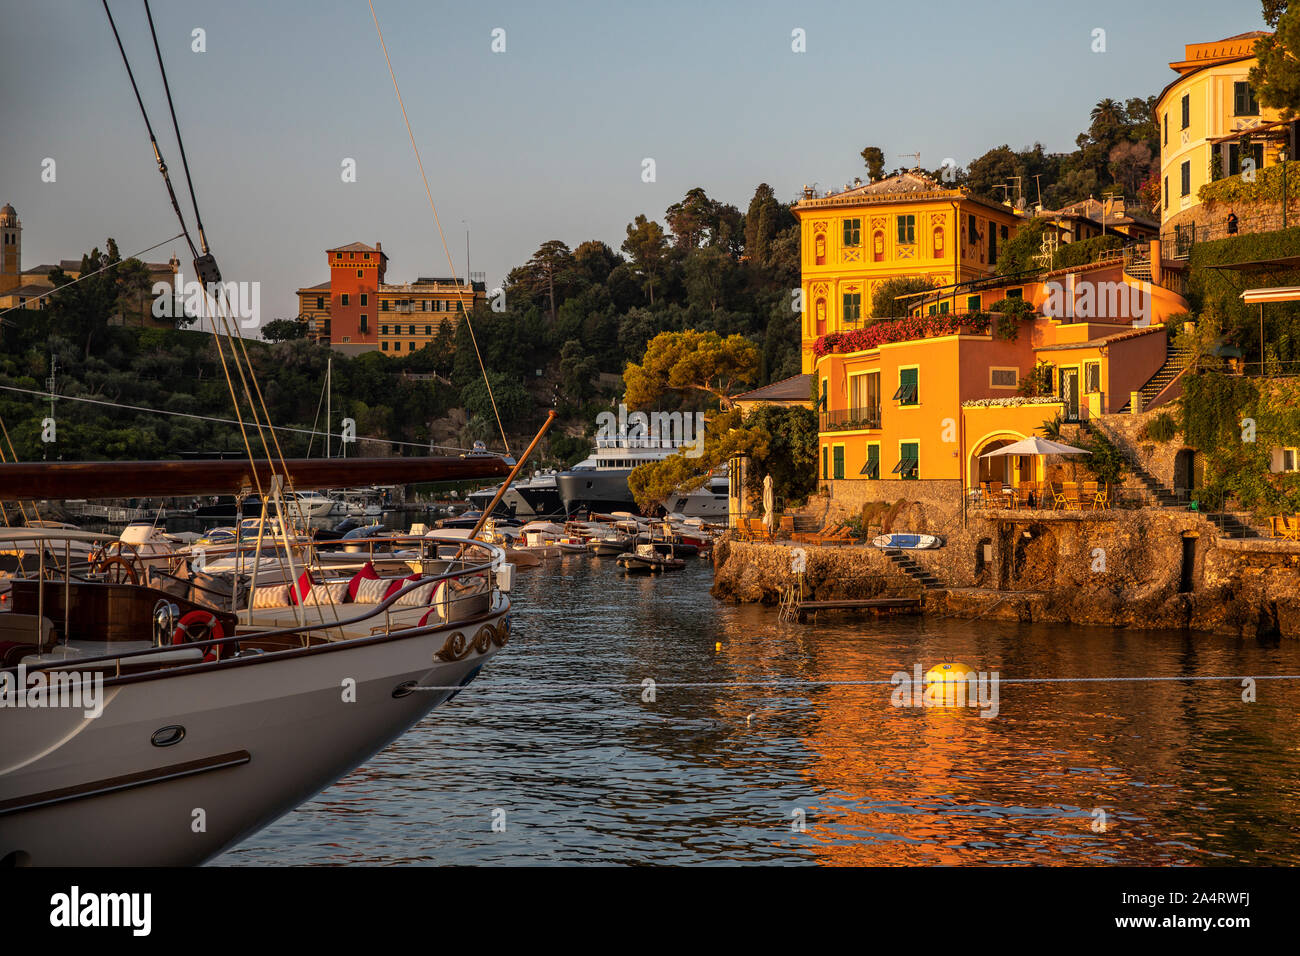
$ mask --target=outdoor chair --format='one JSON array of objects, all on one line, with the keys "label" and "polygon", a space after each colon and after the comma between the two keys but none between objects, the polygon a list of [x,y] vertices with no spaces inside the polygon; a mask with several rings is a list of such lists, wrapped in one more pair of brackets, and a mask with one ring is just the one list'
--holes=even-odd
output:
[{"label": "outdoor chair", "polygon": [[1079,495],[1079,503],[1081,509],[1097,509],[1098,481],[1086,481],[1081,483],[1081,487]]},{"label": "outdoor chair", "polygon": [[1294,515],[1285,517],[1285,523],[1287,532],[1286,537],[1290,540],[1300,540],[1300,515]]},{"label": "outdoor chair", "polygon": [[1093,508],[1103,510],[1109,510],[1111,506],[1109,487],[1106,483],[1096,483],[1097,487],[1093,499]]}]

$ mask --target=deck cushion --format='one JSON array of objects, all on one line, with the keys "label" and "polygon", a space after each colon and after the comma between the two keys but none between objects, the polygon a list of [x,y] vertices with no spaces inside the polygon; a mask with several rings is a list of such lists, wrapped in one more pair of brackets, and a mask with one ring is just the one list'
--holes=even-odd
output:
[{"label": "deck cushion", "polygon": [[356,601],[358,589],[364,581],[378,580],[380,576],[376,571],[372,562],[368,561],[352,578],[349,582],[347,588],[349,601]]}]

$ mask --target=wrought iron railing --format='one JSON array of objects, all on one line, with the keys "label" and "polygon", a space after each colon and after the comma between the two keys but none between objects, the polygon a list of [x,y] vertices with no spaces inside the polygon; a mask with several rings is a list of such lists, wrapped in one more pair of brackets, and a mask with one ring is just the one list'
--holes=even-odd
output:
[{"label": "wrought iron railing", "polygon": [[820,413],[820,431],[826,431],[865,429],[879,429],[881,425],[881,412],[880,405],[875,406],[838,409]]}]

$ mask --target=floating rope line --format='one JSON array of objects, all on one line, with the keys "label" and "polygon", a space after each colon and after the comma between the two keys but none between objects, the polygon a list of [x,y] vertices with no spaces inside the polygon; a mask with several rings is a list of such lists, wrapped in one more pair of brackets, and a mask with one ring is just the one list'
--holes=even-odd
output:
[{"label": "floating rope line", "polygon": [[[231,425],[239,424],[236,420],[153,408],[84,397],[61,395],[57,396],[60,401],[76,402],[124,410]],[[356,441],[424,449],[433,448],[458,452],[468,452],[473,450],[456,446],[410,442],[380,438],[358,437]],[[50,393],[14,386],[0,385],[0,390],[35,396],[44,400],[50,398]],[[276,431],[313,436],[326,435],[324,431],[286,426],[269,426]],[[342,438],[341,434],[328,433],[331,438]]]},{"label": "floating rope line", "polygon": [[[430,207],[433,213],[438,233],[453,279],[459,288],[455,266],[448,247],[418,148],[386,45],[373,5],[373,0],[368,0],[370,10],[386,62],[421,175]],[[458,290],[457,297],[462,310],[463,319],[467,325],[503,441],[507,455],[511,455],[509,445],[495,400],[492,388],[469,316],[470,310],[465,308],[464,296]],[[468,275],[465,282],[471,283]],[[473,296],[471,284],[471,306]]]},{"label": "floating rope line", "polygon": [[[1137,683],[1142,682],[1197,682],[1261,680],[1300,680],[1300,674],[1284,675],[1217,675],[1171,676],[1161,675],[1124,677],[998,678],[997,684]],[[780,680],[721,682],[653,682],[653,689],[752,688],[782,687],[897,686],[901,684],[890,679],[852,680],[818,680],[784,679]],[[651,685],[640,683],[596,683],[507,682],[489,685],[494,689],[555,690],[592,690],[649,689]],[[416,685],[405,689],[415,691],[463,690],[472,685]],[[929,682],[929,686],[942,687],[968,683],[964,680]],[[490,686],[485,684],[475,684],[479,687]]]}]

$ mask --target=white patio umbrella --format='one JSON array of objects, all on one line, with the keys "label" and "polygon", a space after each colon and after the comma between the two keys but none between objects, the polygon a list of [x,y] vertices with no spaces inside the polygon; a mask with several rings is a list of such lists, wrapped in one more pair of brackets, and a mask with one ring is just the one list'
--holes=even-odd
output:
[{"label": "white patio umbrella", "polygon": [[1092,454],[1088,450],[1058,442],[1036,437],[1032,437],[996,449],[981,455],[980,458],[989,458],[999,456],[1035,456]]},{"label": "white patio umbrella", "polygon": [[770,474],[765,476],[763,484],[763,504],[764,510],[763,523],[770,533],[775,520],[774,511],[774,499],[773,480]]}]

